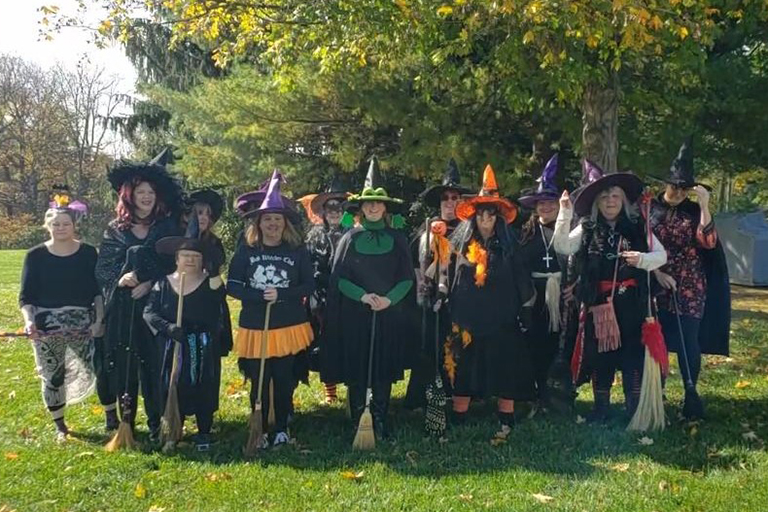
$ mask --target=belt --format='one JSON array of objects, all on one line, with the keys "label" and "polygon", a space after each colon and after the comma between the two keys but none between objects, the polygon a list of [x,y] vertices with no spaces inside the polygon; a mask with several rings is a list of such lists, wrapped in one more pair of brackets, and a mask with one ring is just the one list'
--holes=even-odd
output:
[{"label": "belt", "polygon": [[638,281],[634,278],[630,278],[622,281],[616,281],[616,282],[608,280],[600,281],[598,283],[598,288],[601,293],[607,293],[617,287],[619,294],[623,293],[627,288],[632,287],[638,287]]}]

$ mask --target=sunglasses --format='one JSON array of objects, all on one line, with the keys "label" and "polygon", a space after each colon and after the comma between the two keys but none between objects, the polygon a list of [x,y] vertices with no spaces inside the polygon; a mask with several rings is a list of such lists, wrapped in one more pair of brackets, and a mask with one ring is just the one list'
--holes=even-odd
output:
[{"label": "sunglasses", "polygon": [[341,203],[337,202],[330,202],[330,201],[325,203],[324,208],[326,211],[333,212],[338,212],[342,210],[342,206]]},{"label": "sunglasses", "polygon": [[454,194],[446,193],[441,196],[441,201],[456,201],[460,199],[460,197],[458,194]]}]

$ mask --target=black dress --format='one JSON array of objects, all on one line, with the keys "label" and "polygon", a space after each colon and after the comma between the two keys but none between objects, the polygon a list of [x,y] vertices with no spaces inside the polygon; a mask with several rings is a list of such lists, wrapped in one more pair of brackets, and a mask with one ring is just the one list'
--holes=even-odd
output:
[{"label": "black dress", "polygon": [[473,259],[468,255],[473,242],[485,249],[487,256],[487,270],[484,284],[480,285],[476,279],[476,265],[471,263],[458,266],[456,282],[450,297],[452,321],[451,331],[445,343],[445,368],[453,386],[453,396],[481,397],[494,396],[505,399],[530,400],[533,396],[533,374],[527,347],[519,327],[518,319],[522,305],[532,297],[530,278],[520,257],[512,235],[504,227],[485,242],[474,233],[465,247],[461,247],[462,254],[469,262]]},{"label": "black dress", "polygon": [[[216,236],[210,233],[203,240],[204,244],[203,249],[205,262],[204,266],[209,276],[212,278],[220,276],[221,268],[226,260],[226,254],[221,240]],[[221,293],[221,302],[220,325],[218,330],[219,344],[222,356],[226,355],[233,349],[233,343],[231,319],[230,312],[226,298],[226,293]]]},{"label": "black dress", "polygon": [[[181,366],[178,383],[178,397],[181,416],[196,415],[209,418],[218,408],[221,371],[221,352],[219,331],[221,311],[217,306],[225,294],[224,287],[220,287],[216,290],[210,289],[210,278],[205,278],[196,289],[184,297],[182,324],[186,338],[181,344],[180,362]],[[160,382],[162,403],[165,403],[170,380],[174,347],[175,343],[169,336],[169,329],[175,325],[178,302],[178,294],[173,288],[167,278],[157,282],[153,287],[143,314],[145,321],[155,333],[154,340],[155,344],[154,349],[160,362]]]},{"label": "black dress", "polygon": [[104,338],[96,343],[96,364],[98,379],[97,390],[102,404],[111,405],[126,391],[131,398],[134,414],[140,379],[150,430],[158,430],[162,413],[162,405],[156,384],[159,368],[153,351],[154,339],[142,317],[148,296],[133,301],[130,287],[118,287],[119,278],[134,270],[140,282],[155,281],[172,272],[175,266],[172,257],[157,255],[154,244],[161,238],[180,234],[180,229],[172,219],[166,218],[153,224],[144,240],[137,238],[130,229],[119,229],[114,221],[108,227],[103,236],[96,267],[96,278],[102,291],[105,302],[106,329]]}]

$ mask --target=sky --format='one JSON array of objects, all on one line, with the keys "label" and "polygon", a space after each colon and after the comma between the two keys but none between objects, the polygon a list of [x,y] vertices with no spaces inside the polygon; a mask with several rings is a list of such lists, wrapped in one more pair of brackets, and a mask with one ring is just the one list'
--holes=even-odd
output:
[{"label": "sky", "polygon": [[[86,55],[92,65],[105,68],[107,74],[119,77],[122,93],[133,93],[136,79],[136,73],[130,62],[117,45],[104,49],[99,49],[89,43],[89,32],[84,29],[68,28],[55,36],[53,41],[38,40],[39,22],[43,17],[37,9],[44,5],[56,5],[64,12],[75,13],[76,5],[75,0],[0,0],[0,53],[11,54],[36,63],[45,69],[60,63],[69,68],[74,68],[82,57]],[[93,24],[95,25],[99,13],[93,12]]]}]

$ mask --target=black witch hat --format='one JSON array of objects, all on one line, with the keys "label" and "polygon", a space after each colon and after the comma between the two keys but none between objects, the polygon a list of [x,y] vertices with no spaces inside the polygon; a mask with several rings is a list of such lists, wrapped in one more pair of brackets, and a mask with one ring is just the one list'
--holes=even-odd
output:
[{"label": "black witch hat", "polygon": [[343,202],[351,195],[344,186],[338,174],[335,174],[325,191],[317,194],[310,203],[310,208],[314,214],[322,217],[323,212],[323,208],[326,202],[332,199],[336,199]]},{"label": "black witch hat", "polygon": [[447,166],[440,185],[434,185],[428,188],[421,194],[425,204],[435,207],[439,206],[442,194],[447,190],[454,190],[461,195],[471,194],[471,190],[460,185],[460,173],[456,162],[452,157]]},{"label": "black witch hat", "polygon": [[119,192],[122,186],[138,177],[141,181],[145,181],[152,184],[157,194],[172,212],[178,212],[181,208],[183,195],[181,186],[178,180],[168,172],[165,164],[172,159],[170,150],[167,148],[147,164],[123,159],[114,163],[108,170],[107,178],[115,192]]},{"label": "black witch hat", "polygon": [[157,241],[155,245],[155,249],[157,253],[162,254],[174,255],[181,250],[186,250],[198,252],[202,254],[204,253],[202,242],[199,237],[199,226],[197,216],[193,215],[187,225],[186,231],[184,236],[172,236],[164,237]]},{"label": "black witch hat", "polygon": [[693,157],[693,136],[688,136],[681,146],[676,157],[671,164],[668,177],[662,180],[665,182],[681,188],[692,188],[697,185],[703,186],[709,189],[707,185],[695,181],[694,176],[695,175]]},{"label": "black witch hat", "polygon": [[211,188],[203,188],[191,192],[188,199],[188,203],[191,207],[196,203],[203,203],[209,205],[211,212],[211,218],[214,223],[220,218],[224,208],[224,201],[220,194]]},{"label": "black witch hat", "polygon": [[402,204],[402,200],[389,195],[386,189],[386,184],[381,173],[377,157],[373,156],[370,161],[368,170],[365,178],[362,192],[351,196],[348,200],[348,204],[357,205],[365,201],[379,201],[387,204],[388,208],[392,205],[398,205]]}]

